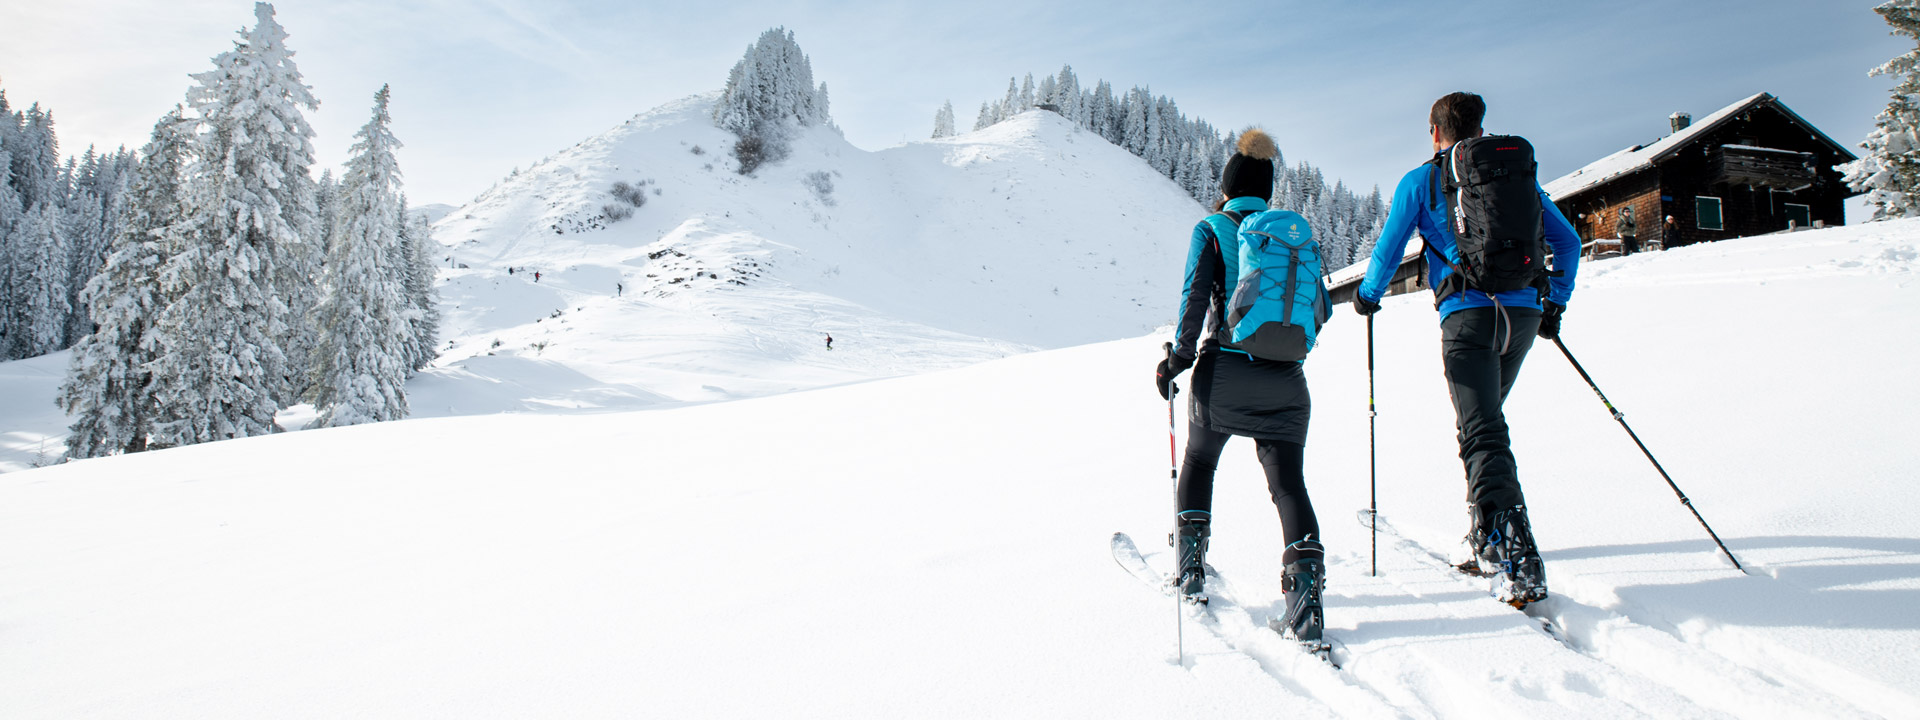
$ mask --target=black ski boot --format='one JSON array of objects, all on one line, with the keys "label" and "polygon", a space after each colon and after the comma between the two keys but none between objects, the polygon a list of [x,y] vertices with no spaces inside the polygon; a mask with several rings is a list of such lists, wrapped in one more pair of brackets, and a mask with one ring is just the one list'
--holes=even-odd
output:
[{"label": "black ski boot", "polygon": [[1487,551],[1497,560],[1503,583],[1499,595],[1500,599],[1518,608],[1547,597],[1548,591],[1543,564],[1533,537],[1525,506],[1516,505],[1493,513],[1489,519],[1486,528]]},{"label": "black ski boot", "polygon": [[1282,584],[1285,600],[1285,613],[1272,624],[1273,629],[1311,646],[1321,646],[1324,623],[1322,600],[1325,583],[1325,567],[1322,558],[1303,558],[1287,565],[1284,571]]},{"label": "black ski boot", "polygon": [[1470,524],[1469,531],[1463,539],[1460,547],[1449,559],[1455,569],[1464,574],[1476,577],[1488,577],[1500,572],[1499,560],[1488,540],[1490,523],[1484,520],[1483,516],[1476,506],[1469,504],[1467,510]]},{"label": "black ski boot", "polygon": [[1176,530],[1169,543],[1175,548],[1178,565],[1174,579],[1175,588],[1183,597],[1196,602],[1205,602],[1204,588],[1205,578],[1205,556],[1210,535],[1210,522],[1206,520],[1197,520],[1181,518]]}]

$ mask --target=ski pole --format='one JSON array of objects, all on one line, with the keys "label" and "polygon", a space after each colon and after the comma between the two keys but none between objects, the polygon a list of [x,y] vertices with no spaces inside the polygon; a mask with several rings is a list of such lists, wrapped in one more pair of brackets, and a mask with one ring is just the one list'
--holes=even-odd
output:
[{"label": "ski pole", "polygon": [[1374,375],[1374,348],[1373,317],[1370,313],[1367,317],[1367,356],[1369,419],[1369,489],[1370,499],[1369,514],[1371,567],[1370,576],[1377,576],[1377,496],[1376,491],[1377,469],[1375,437],[1375,420],[1377,413],[1375,408]]},{"label": "ski pole", "polygon": [[1582,378],[1596,394],[1617,422],[1622,426],[1686,507],[1691,511],[1719,548],[1738,569],[1745,573],[1744,568],[1711,528],[1688,497],[1681,490],[1625,421],[1623,412],[1614,407],[1558,337],[1551,338]]},{"label": "ski pole", "polygon": [[[1170,475],[1172,481],[1176,520],[1179,516],[1178,477],[1178,461],[1175,425],[1175,398],[1178,392],[1178,385],[1169,377],[1167,394],[1169,425]],[[1174,605],[1176,617],[1177,661],[1184,667],[1184,620],[1182,615],[1180,594],[1176,588]],[[1165,343],[1163,346],[1170,360],[1173,352],[1171,343]],[[1175,532],[1176,538],[1178,533],[1178,523],[1176,522]]]}]

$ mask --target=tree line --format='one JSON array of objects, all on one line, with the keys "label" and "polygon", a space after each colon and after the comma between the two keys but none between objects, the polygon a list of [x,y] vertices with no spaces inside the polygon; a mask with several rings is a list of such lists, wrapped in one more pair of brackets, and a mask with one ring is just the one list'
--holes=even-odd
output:
[{"label": "tree line", "polygon": [[[1004,97],[982,103],[972,129],[980,130],[1046,104],[1069,121],[1138,156],[1158,173],[1173,181],[1197,201],[1210,207],[1219,196],[1218,179],[1237,140],[1237,133],[1222,133],[1205,120],[1184,115],[1173,99],[1138,86],[1117,95],[1109,82],[1102,79],[1091,87],[1084,86],[1069,65],[1056,74],[1042,76],[1036,84],[1032,73],[1017,81],[1011,77]],[[1364,196],[1337,179],[1330,188],[1322,172],[1305,161],[1289,168],[1282,155],[1275,158],[1275,193],[1270,200],[1275,206],[1297,211],[1310,220],[1333,269],[1349,265],[1369,254],[1388,210],[1377,186]],[[950,101],[936,111],[932,138],[956,135],[954,108]]]},{"label": "tree line", "polygon": [[82,458],[272,433],[278,411],[307,401],[318,409],[317,427],[399,419],[408,413],[403,381],[434,358],[438,319],[432,291],[436,254],[426,222],[407,215],[388,112],[389,90],[381,87],[341,179],[313,177],[312,130],[304,114],[319,107],[299,72],[271,4],[257,3],[256,25],[194,79],[184,103],[161,117],[141,151],[88,155],[60,166],[51,112],[10,113],[0,98],[0,266],[0,358],[13,359],[73,348],[70,367],[56,402],[73,417],[67,456]]}]

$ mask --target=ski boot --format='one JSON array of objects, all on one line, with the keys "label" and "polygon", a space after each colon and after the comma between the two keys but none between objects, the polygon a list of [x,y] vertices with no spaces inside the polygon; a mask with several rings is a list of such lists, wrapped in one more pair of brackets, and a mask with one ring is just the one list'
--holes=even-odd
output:
[{"label": "ski boot", "polygon": [[1488,577],[1498,573],[1499,561],[1493,552],[1494,548],[1488,542],[1488,528],[1490,523],[1483,521],[1482,514],[1473,504],[1469,503],[1467,509],[1470,525],[1469,530],[1456,551],[1448,559],[1455,569],[1463,574],[1476,577]]},{"label": "ski boot", "polygon": [[1496,558],[1501,579],[1497,594],[1500,599],[1518,608],[1524,608],[1529,604],[1546,598],[1548,593],[1543,564],[1533,537],[1525,506],[1518,505],[1492,513],[1486,528],[1486,551]]},{"label": "ski boot", "polygon": [[1175,548],[1178,565],[1173,581],[1175,589],[1184,598],[1190,602],[1205,603],[1204,587],[1205,581],[1205,557],[1210,535],[1210,521],[1203,519],[1180,518],[1175,534],[1169,537],[1170,544]]},{"label": "ski boot", "polygon": [[1325,562],[1319,558],[1305,558],[1289,564],[1285,568],[1282,583],[1285,601],[1285,615],[1274,619],[1270,627],[1285,636],[1295,639],[1316,650],[1324,644],[1322,638],[1324,623],[1322,600],[1325,583]]}]

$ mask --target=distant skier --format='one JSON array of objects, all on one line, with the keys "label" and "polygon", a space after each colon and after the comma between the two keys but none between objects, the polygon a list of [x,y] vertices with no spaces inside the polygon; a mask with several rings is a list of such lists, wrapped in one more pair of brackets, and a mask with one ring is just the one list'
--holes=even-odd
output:
[{"label": "distant skier", "polygon": [[623,283],[616,283],[616,297],[622,297],[624,292],[624,287]]},{"label": "distant skier", "polygon": [[[1557,338],[1562,314],[1573,290],[1582,241],[1533,176],[1531,146],[1519,138],[1497,137],[1479,143],[1486,106],[1480,95],[1453,92],[1433,103],[1429,128],[1435,159],[1406,174],[1400,181],[1353,306],[1361,315],[1373,315],[1402,261],[1402,252],[1416,228],[1423,239],[1441,323],[1443,368],[1455,409],[1459,454],[1465,469],[1470,527],[1457,560],[1463,572],[1504,574],[1511,601],[1520,604],[1547,597],[1545,574],[1531,529],[1503,406],[1535,337]],[[1505,266],[1534,268],[1497,278],[1491,272],[1516,259],[1502,254],[1484,228],[1539,227],[1562,276],[1549,277],[1539,262]],[[1498,165],[1475,160],[1530,168],[1526,173],[1492,173],[1475,195],[1450,195],[1456,173],[1474,174]],[[1465,258],[1449,216],[1453,213],[1479,219]],[[1519,289],[1484,291],[1463,273],[1476,272],[1489,286],[1514,285]],[[1504,194],[1506,179],[1529,185]]]},{"label": "distant skier", "polygon": [[825,340],[827,349],[830,350],[832,349],[833,339],[831,335],[827,333]]},{"label": "distant skier", "polygon": [[509,275],[511,276],[514,274],[515,270],[514,266],[509,266],[508,269]]},{"label": "distant skier", "polygon": [[541,273],[537,271],[534,274],[534,278],[537,284],[541,277]]},{"label": "distant skier", "polygon": [[1223,170],[1214,213],[1197,223],[1191,234],[1175,340],[1156,369],[1156,385],[1163,400],[1170,397],[1170,384],[1179,373],[1193,367],[1189,408],[1189,438],[1178,475],[1175,541],[1178,591],[1191,597],[1203,593],[1215,471],[1230,436],[1251,437],[1284,529],[1284,587],[1288,610],[1277,626],[1304,640],[1319,641],[1323,625],[1324,551],[1315,514],[1304,481],[1303,458],[1312,402],[1300,362],[1279,362],[1257,358],[1239,350],[1222,347],[1223,339],[1232,339],[1224,301],[1238,280],[1238,226],[1246,216],[1266,210],[1273,188],[1276,145],[1261,129],[1245,130]]}]

